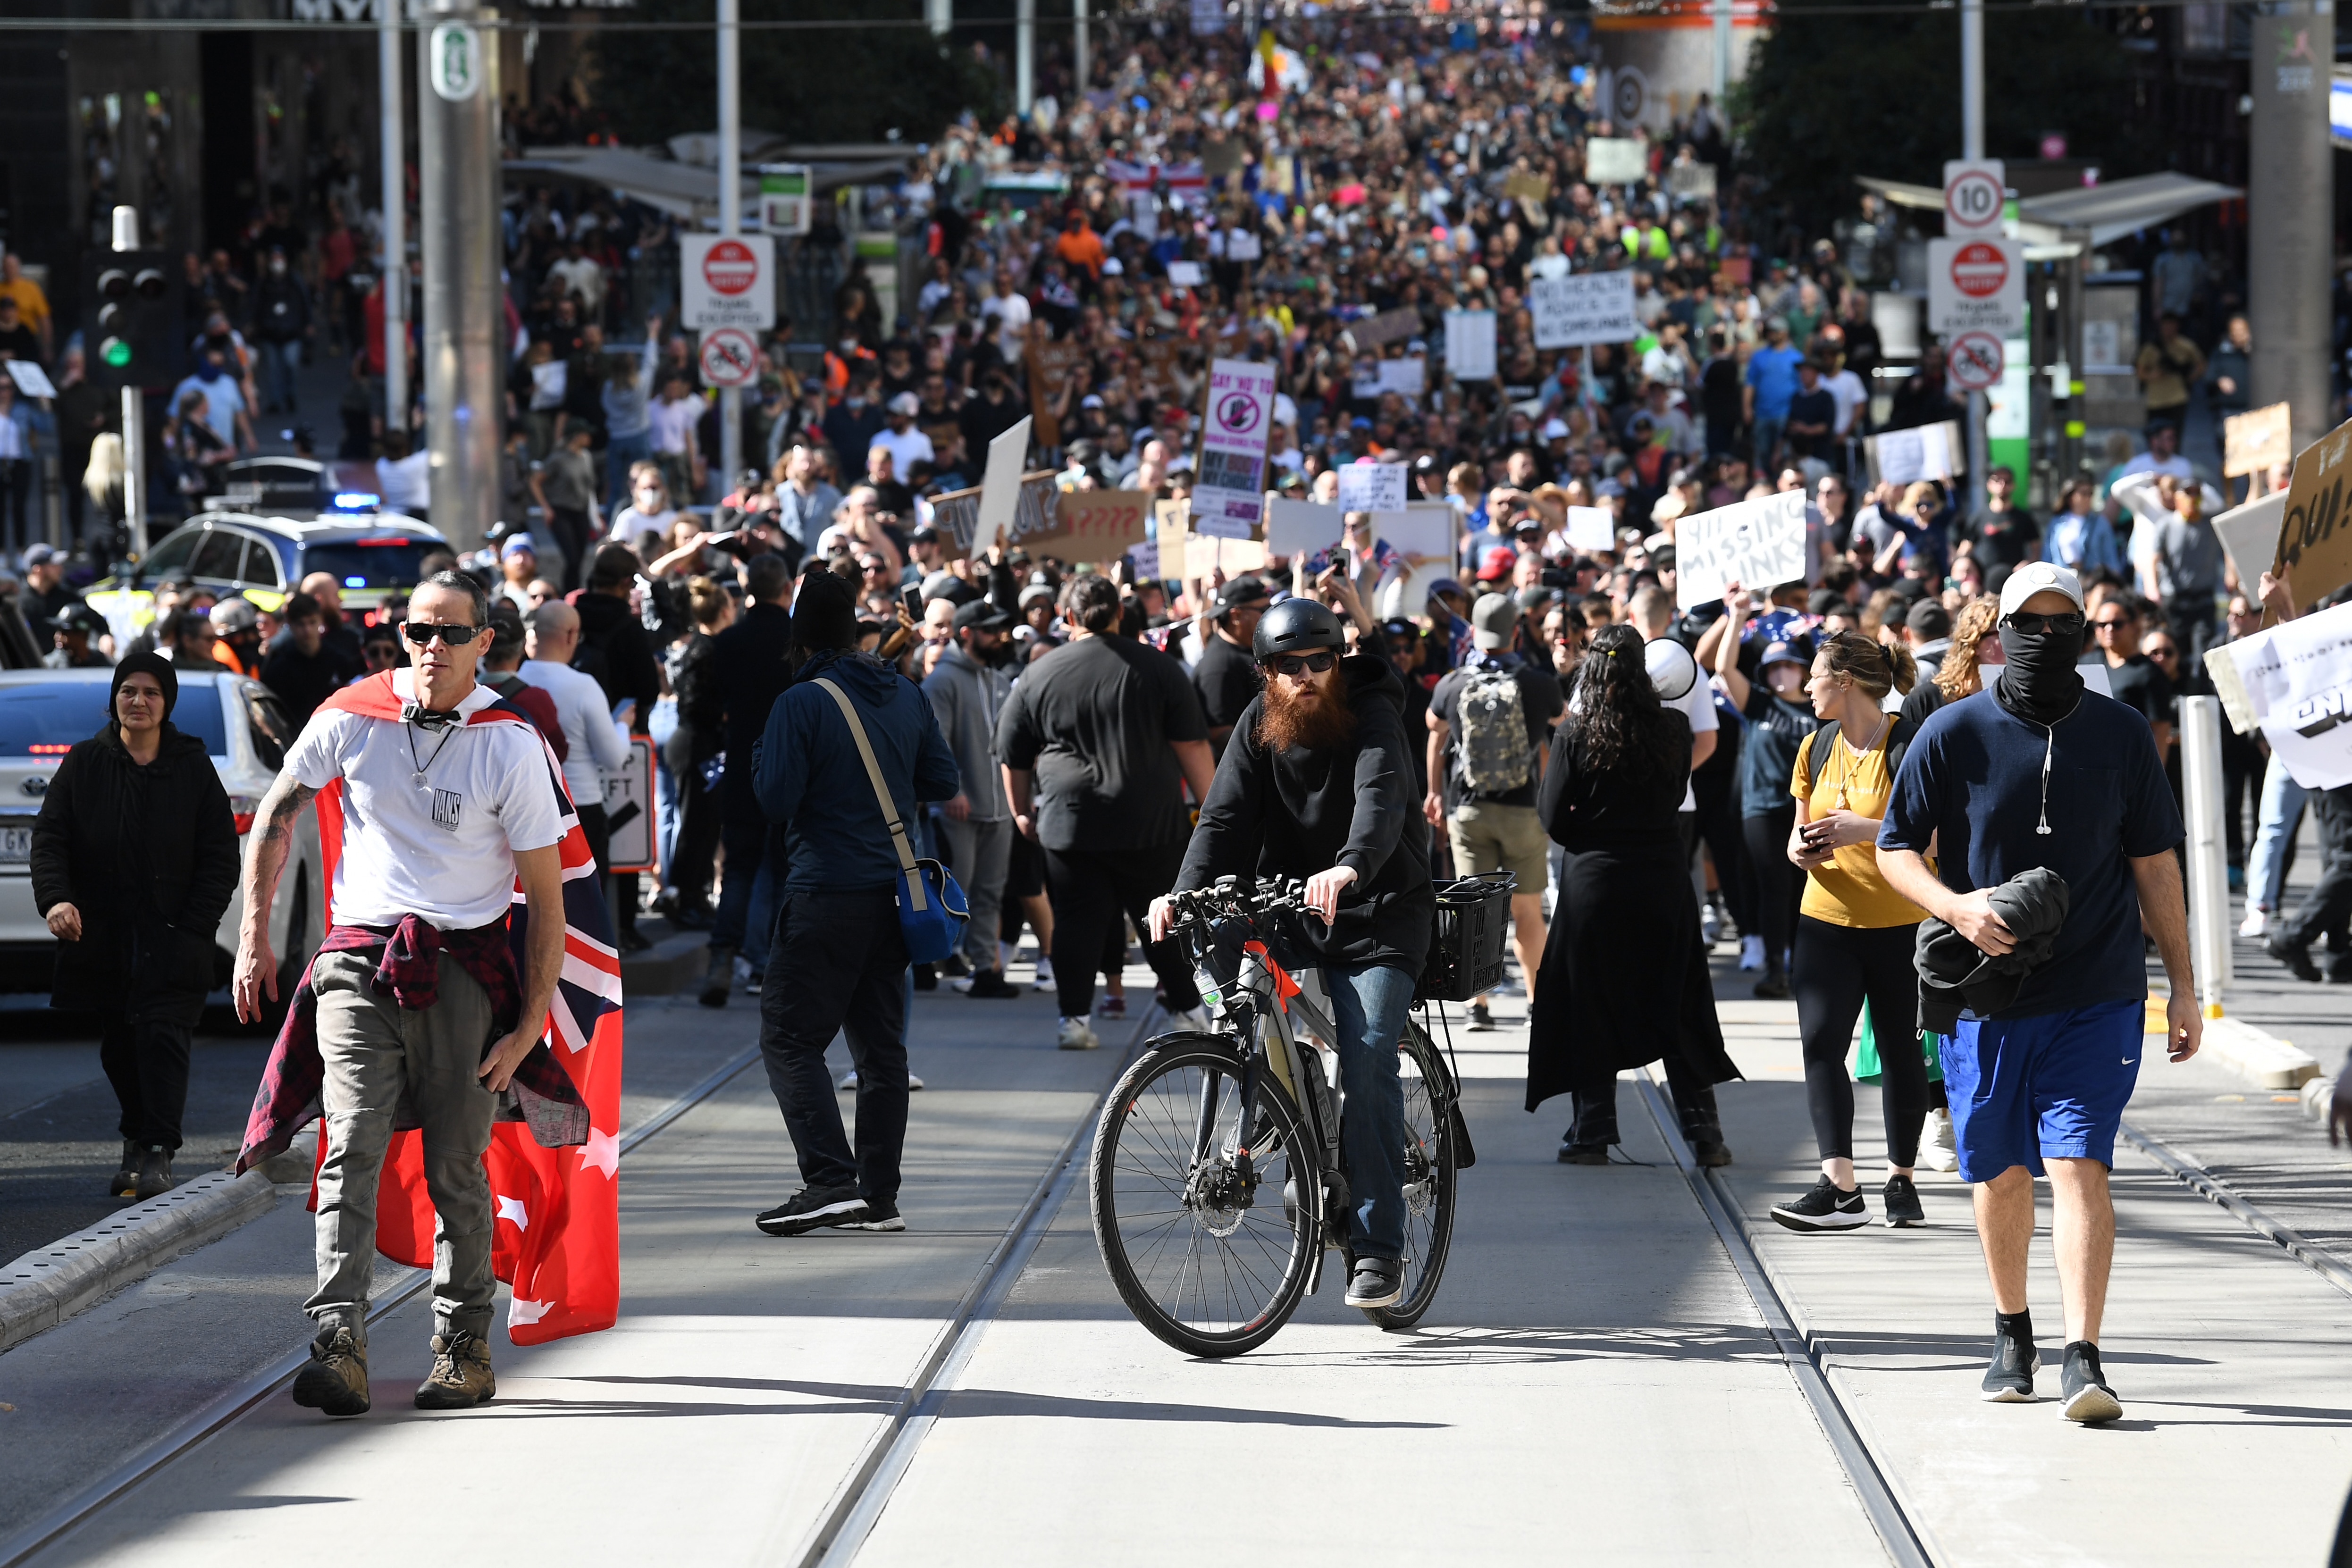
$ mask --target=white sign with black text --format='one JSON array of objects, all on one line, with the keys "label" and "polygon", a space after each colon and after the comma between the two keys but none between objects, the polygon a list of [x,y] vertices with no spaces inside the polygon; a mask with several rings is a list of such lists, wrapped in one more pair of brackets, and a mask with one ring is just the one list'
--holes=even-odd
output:
[{"label": "white sign with black text", "polygon": [[1685,609],[1720,600],[1728,584],[1734,582],[1761,591],[1806,578],[1807,500],[1802,491],[1790,491],[1680,518],[1675,529],[1677,604]]},{"label": "white sign with black text", "polygon": [[1634,314],[1633,272],[1626,270],[1532,278],[1528,287],[1528,299],[1532,316],[1535,346],[1540,350],[1592,344],[1630,342],[1640,335],[1640,325]]}]

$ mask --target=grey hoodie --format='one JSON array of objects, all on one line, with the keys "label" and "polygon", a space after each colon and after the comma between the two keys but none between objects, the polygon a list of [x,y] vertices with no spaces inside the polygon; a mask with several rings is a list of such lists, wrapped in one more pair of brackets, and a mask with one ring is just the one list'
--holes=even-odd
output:
[{"label": "grey hoodie", "polygon": [[1011,677],[1005,671],[985,665],[970,655],[960,643],[950,643],[922,685],[942,734],[959,766],[971,821],[988,822],[1009,820],[1011,815],[992,744],[998,713],[1011,692]]}]

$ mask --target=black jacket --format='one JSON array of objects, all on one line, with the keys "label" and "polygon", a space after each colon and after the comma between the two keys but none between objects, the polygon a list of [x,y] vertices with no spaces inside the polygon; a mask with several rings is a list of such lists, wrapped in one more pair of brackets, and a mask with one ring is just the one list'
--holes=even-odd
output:
[{"label": "black jacket", "polygon": [[640,619],[626,598],[593,591],[581,593],[574,603],[581,621],[581,647],[595,656],[578,660],[580,667],[597,677],[610,705],[632,699],[637,704],[631,727],[641,730],[648,724],[660,692],[660,673]]},{"label": "black jacket", "polygon": [[1301,919],[1302,936],[1321,963],[1394,965],[1419,977],[1426,957],[1434,915],[1426,825],[1403,720],[1405,693],[1389,661],[1375,654],[1343,658],[1339,667],[1358,723],[1349,743],[1328,750],[1268,751],[1255,737],[1263,698],[1252,701],[1235,723],[1175,885],[1180,892],[1209,885],[1225,874],[1261,879],[1305,878],[1339,864],[1355,868],[1359,880],[1340,894],[1337,921],[1328,930],[1316,916]]},{"label": "black jacket", "polygon": [[37,908],[45,915],[58,903],[72,903],[82,917],[82,938],[59,944],[52,1005],[61,1009],[93,1010],[195,1025],[214,979],[216,927],[236,887],[237,839],[225,789],[203,742],[165,724],[157,760],[143,768],[133,763],[110,722],[102,733],[71,748],[50,781],[34,828],[30,863]]},{"label": "black jacket", "polygon": [[793,681],[789,657],[792,632],[791,611],[782,606],[752,602],[740,620],[711,640],[726,764],[720,789],[725,819],[738,826],[765,825],[752,787],[754,751],[763,736],[774,702]]},{"label": "black jacket", "polygon": [[677,773],[718,755],[723,749],[725,710],[716,637],[698,632],[673,648],[668,657],[669,681],[677,704],[677,727],[665,748],[665,763]]},{"label": "black jacket", "polygon": [[2048,868],[2032,867],[1990,890],[1988,900],[2004,925],[2017,937],[2017,946],[2008,955],[1988,956],[1942,920],[1931,917],[1919,923],[1914,959],[1920,979],[1920,1029],[1940,1034],[1953,1033],[1964,1007],[1979,1018],[1993,1017],[2014,1001],[2028,974],[2048,960],[2067,915],[2070,894],[2066,882]]}]

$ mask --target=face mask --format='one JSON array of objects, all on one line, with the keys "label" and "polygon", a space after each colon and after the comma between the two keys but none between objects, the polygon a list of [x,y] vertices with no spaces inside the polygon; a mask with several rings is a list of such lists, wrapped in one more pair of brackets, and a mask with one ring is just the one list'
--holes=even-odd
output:
[{"label": "face mask", "polygon": [[226,352],[230,346],[231,339],[227,333],[208,334],[206,340],[208,346],[219,349]]},{"label": "face mask", "polygon": [[2004,623],[1998,632],[2006,663],[1995,688],[1998,702],[2011,714],[2036,725],[2053,726],[2071,714],[2079,704],[2084,684],[2075,668],[2083,643],[2083,633],[2066,636],[2050,631],[2033,636]]},{"label": "face mask", "polygon": [[197,373],[201,379],[208,383],[216,382],[226,374],[225,368],[216,361],[207,361],[199,369]]}]

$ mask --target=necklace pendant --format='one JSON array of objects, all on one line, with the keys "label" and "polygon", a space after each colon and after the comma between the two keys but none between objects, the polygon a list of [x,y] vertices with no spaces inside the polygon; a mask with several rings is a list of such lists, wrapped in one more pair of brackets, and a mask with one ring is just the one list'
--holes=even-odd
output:
[{"label": "necklace pendant", "polygon": [[412,780],[414,785],[421,789],[426,786],[427,780],[426,774],[421,770],[412,772]]}]

